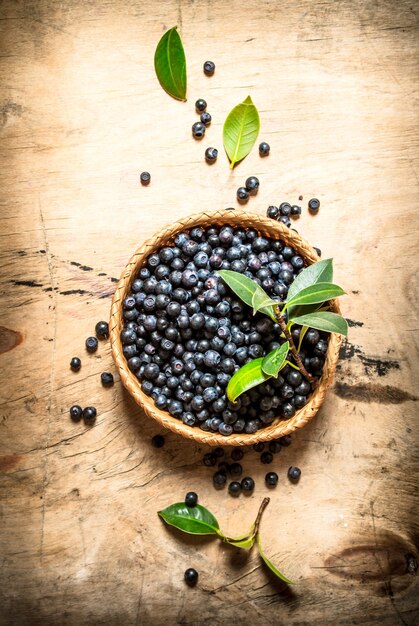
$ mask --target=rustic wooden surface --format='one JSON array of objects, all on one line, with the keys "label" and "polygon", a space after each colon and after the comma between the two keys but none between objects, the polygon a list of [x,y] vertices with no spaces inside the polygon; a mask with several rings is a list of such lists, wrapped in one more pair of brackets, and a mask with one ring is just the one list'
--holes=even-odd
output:
[{"label": "rustic wooden surface", "polygon": [[[417,624],[419,620],[417,573],[417,414],[415,265],[418,188],[417,114],[418,2],[403,0],[248,1],[151,1],[5,0],[0,4],[1,250],[2,257],[0,464],[1,471],[0,530],[0,623],[10,625],[250,624],[271,625]],[[262,188],[247,208],[263,212],[269,204],[319,196],[322,210],[314,219],[305,210],[297,229],[335,261],[337,279],[349,292],[342,306],[353,323],[334,387],[318,417],[274,460],[281,479],[263,519],[262,532],[267,553],[297,584],[285,591],[262,568],[255,551],[247,557],[217,543],[186,538],[166,529],[155,513],[194,488],[231,535],[249,526],[266,491],[256,453],[248,451],[243,465],[258,481],[254,496],[235,500],[211,488],[211,470],[201,465],[203,450],[168,433],[165,448],[155,451],[149,443],[156,429],[117,384],[110,390],[101,389],[99,373],[113,368],[108,344],[101,343],[97,356],[85,356],[83,345],[98,319],[107,317],[115,280],[135,247],[167,222],[199,210],[235,206],[235,190],[250,173],[260,177]],[[217,164],[209,168],[202,160],[206,145],[221,147],[221,126],[229,109],[250,94],[261,112],[261,138],[271,143],[271,156],[262,160],[255,151],[231,173],[221,149]],[[175,102],[160,89],[153,72],[153,50],[165,27],[179,25],[185,45],[189,72],[188,103]],[[214,120],[202,144],[191,140],[195,98],[205,97]],[[98,407],[97,425],[90,429],[68,420],[68,407],[75,402]],[[195,590],[186,589],[181,576],[188,565],[198,568],[201,580]],[[303,474],[299,486],[289,485],[285,474],[290,463],[301,466]],[[214,78],[207,79],[200,68],[208,57],[218,64]],[[81,354],[84,364],[79,375],[69,371],[69,359]],[[139,173],[146,168],[153,175],[149,189],[139,186]]]}]

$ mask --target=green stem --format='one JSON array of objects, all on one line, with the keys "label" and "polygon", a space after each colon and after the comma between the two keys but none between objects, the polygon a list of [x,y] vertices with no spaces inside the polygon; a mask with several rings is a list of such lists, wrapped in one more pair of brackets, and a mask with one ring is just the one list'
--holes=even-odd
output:
[{"label": "green stem", "polygon": [[312,376],[306,369],[303,363],[295,345],[292,336],[287,327],[287,325],[280,311],[279,306],[274,307],[275,316],[280,327],[286,338],[289,342],[291,351],[298,366],[301,372],[307,379],[310,383],[314,384],[317,379]]}]

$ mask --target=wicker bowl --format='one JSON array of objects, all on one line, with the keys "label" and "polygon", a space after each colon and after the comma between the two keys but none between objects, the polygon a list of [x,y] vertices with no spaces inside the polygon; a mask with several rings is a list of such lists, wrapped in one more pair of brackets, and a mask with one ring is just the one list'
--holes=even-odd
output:
[{"label": "wicker bowl", "polygon": [[[282,240],[291,245],[304,259],[308,265],[320,259],[312,247],[294,231],[289,229],[280,223],[260,215],[240,210],[227,210],[211,212],[202,212],[182,219],[164,228],[160,232],[137,249],[124,270],[118,284],[112,301],[110,321],[110,337],[112,354],[123,384],[135,401],[142,407],[146,414],[154,419],[160,425],[186,438],[209,445],[249,445],[278,438],[303,426],[313,418],[323,402],[328,388],[333,381],[341,340],[339,335],[331,333],[322,376],[317,387],[312,394],[307,404],[290,419],[277,418],[274,422],[253,434],[235,433],[227,437],[217,433],[203,431],[198,427],[190,427],[173,417],[168,412],[158,409],[151,398],[142,392],[139,381],[129,369],[121,347],[120,332],[123,325],[122,302],[129,292],[132,283],[138,271],[145,263],[148,256],[163,246],[173,242],[175,235],[182,230],[188,230],[195,226],[205,227],[226,224],[233,226],[252,227],[265,236]],[[335,312],[340,312],[336,301],[332,301],[331,306]]]}]

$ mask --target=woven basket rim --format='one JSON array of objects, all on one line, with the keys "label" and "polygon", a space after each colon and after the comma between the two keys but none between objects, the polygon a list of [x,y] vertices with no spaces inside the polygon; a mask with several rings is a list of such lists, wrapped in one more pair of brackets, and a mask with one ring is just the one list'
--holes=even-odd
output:
[{"label": "woven basket rim", "polygon": [[[205,211],[193,214],[168,225],[138,247],[124,268],[112,299],[110,318],[110,338],[112,355],[123,385],[146,414],[162,426],[184,437],[200,443],[216,446],[232,445],[236,446],[251,445],[255,443],[269,441],[291,433],[305,425],[314,417],[324,400],[328,387],[332,384],[342,340],[340,335],[331,332],[322,376],[317,387],[312,394],[307,404],[288,420],[276,417],[273,423],[259,430],[255,434],[235,433],[227,437],[215,432],[206,432],[197,427],[190,427],[155,406],[153,400],[142,391],[138,380],[129,369],[121,347],[120,332],[122,325],[122,302],[128,293],[133,279],[148,256],[163,245],[172,242],[176,233],[199,225],[205,227],[216,224],[229,224],[233,226],[252,227],[265,236],[280,239],[293,246],[304,259],[308,265],[320,259],[314,249],[295,231],[278,222],[258,214],[240,209],[222,209],[211,211]],[[335,300],[330,303],[333,311],[340,313],[339,303]]]}]

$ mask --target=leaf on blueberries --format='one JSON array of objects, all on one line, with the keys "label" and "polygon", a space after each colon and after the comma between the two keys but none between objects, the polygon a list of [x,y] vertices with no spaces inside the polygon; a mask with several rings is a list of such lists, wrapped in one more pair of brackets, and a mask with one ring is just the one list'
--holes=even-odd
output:
[{"label": "leaf on blueberries", "polygon": [[263,358],[262,365],[262,369],[264,373],[268,375],[276,378],[278,375],[280,370],[284,367],[288,353],[289,349],[289,342],[287,341],[278,348],[270,352]]},{"label": "leaf on blueberries", "polygon": [[242,367],[233,375],[228,384],[227,389],[227,398],[233,403],[240,395],[254,387],[266,381],[270,376],[265,374],[262,368],[263,357],[260,357],[249,362]]}]

